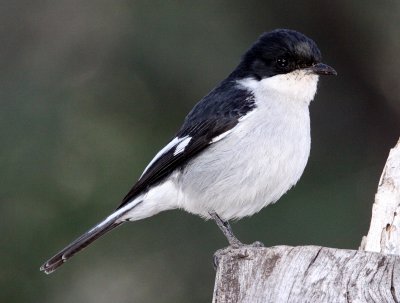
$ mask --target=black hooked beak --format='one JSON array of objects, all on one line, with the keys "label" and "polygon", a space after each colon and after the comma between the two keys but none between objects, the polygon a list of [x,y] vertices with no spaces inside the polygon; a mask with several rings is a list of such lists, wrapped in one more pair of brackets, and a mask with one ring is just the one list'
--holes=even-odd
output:
[{"label": "black hooked beak", "polygon": [[322,63],[318,63],[306,69],[312,73],[319,75],[337,75],[337,72],[333,68],[328,65]]}]

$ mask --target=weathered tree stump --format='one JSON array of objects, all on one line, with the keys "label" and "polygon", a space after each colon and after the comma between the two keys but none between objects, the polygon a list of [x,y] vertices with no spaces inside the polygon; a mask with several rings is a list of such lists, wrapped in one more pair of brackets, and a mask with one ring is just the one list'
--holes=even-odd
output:
[{"label": "weathered tree stump", "polygon": [[384,303],[389,302],[400,303],[400,241],[400,140],[391,151],[380,180],[373,210],[370,229],[367,237],[363,238],[360,250],[349,250],[311,246],[302,246],[298,247],[280,246],[265,248],[246,246],[235,249],[229,247],[218,251],[215,256],[218,264],[213,299],[213,303],[253,303],[264,302],[279,303],[283,302],[298,303],[341,303],[350,302],[355,303],[368,302]]},{"label": "weathered tree stump", "polygon": [[286,246],[279,246],[268,248],[245,247],[218,251],[219,261],[214,292],[213,303],[239,302],[243,303],[272,302],[276,303],[281,302],[319,302],[333,303],[348,302],[390,302],[397,303],[400,299],[400,257],[383,255],[378,253],[311,246],[292,247]]}]

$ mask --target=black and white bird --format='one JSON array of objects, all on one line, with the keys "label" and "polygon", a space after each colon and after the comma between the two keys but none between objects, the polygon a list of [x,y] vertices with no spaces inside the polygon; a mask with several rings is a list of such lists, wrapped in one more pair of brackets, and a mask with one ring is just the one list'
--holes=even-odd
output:
[{"label": "black and white bird", "polygon": [[231,231],[228,220],[241,218],[252,215],[268,205],[275,202],[299,181],[308,160],[310,149],[310,129],[309,106],[316,93],[319,75],[336,75],[336,70],[321,62],[321,53],[314,41],[299,32],[285,29],[278,29],[263,34],[243,56],[241,61],[231,74],[207,95],[197,103],[185,119],[183,125],[170,142],[160,150],[144,170],[141,176],[113,213],[47,261],[40,269],[50,274],[75,254],[106,233],[127,221],[134,221],[146,218],[166,210],[181,209],[208,219],[214,219],[232,246],[242,245]]}]

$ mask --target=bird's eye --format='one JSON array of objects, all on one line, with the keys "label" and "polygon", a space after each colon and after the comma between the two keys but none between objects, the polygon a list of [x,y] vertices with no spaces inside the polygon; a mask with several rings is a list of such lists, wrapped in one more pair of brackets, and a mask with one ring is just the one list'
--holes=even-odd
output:
[{"label": "bird's eye", "polygon": [[287,67],[289,62],[288,63],[288,59],[284,57],[279,57],[281,58],[277,58],[277,60],[276,60],[279,66],[280,67],[285,68],[283,67]]}]

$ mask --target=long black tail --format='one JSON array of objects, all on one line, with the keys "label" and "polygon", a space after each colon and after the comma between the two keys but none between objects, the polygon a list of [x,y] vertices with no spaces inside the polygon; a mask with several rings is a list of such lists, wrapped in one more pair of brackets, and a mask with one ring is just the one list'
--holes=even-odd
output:
[{"label": "long black tail", "polygon": [[140,205],[144,201],[139,199],[132,201],[123,207],[117,210],[112,214],[88,231],[67,246],[58,253],[51,258],[40,267],[40,270],[45,272],[47,274],[54,272],[57,268],[64,264],[67,260],[86,247],[94,241],[113,229],[125,222],[122,217],[133,210],[136,206]]},{"label": "long black tail", "polygon": [[40,267],[40,270],[45,272],[46,274],[50,274],[63,264],[70,258],[78,252],[85,248],[91,243],[106,233],[110,231],[125,222],[116,222],[116,218],[112,218],[111,220],[107,218],[103,221],[68,245],[58,253],[51,258]]}]

